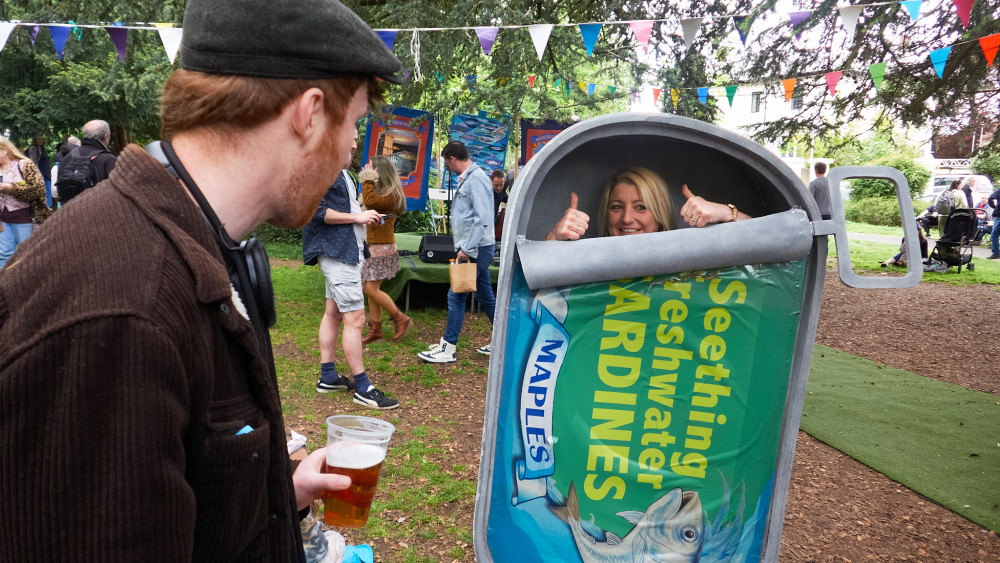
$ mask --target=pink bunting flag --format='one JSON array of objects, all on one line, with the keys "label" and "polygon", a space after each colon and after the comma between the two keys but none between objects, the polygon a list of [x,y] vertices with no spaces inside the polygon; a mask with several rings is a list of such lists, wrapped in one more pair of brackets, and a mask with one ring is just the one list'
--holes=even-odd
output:
[{"label": "pink bunting flag", "polygon": [[987,36],[979,39],[983,53],[988,63],[988,66],[992,66],[992,64],[1000,46],[1000,33]]},{"label": "pink bunting flag", "polygon": [[496,38],[499,30],[499,27],[477,27],[475,30],[482,48],[485,55],[489,56],[493,47]]},{"label": "pink bunting flag", "polygon": [[836,93],[836,87],[838,83],[842,76],[842,71],[835,71],[824,74],[827,84],[829,93],[831,97],[835,97]]},{"label": "pink bunting flag", "polygon": [[644,49],[647,47],[649,38],[653,24],[653,20],[643,20],[641,21],[633,21],[629,22],[629,26],[633,32],[639,45]]},{"label": "pink bunting flag", "polygon": [[105,27],[105,28],[116,48],[119,60],[124,60],[126,44],[127,44],[127,34],[128,30],[122,27]]},{"label": "pink bunting flag", "polygon": [[971,10],[975,0],[953,0],[958,15],[965,29],[967,29],[969,25]]},{"label": "pink bunting flag", "polygon": [[782,83],[784,88],[786,101],[789,101],[792,97],[797,80],[797,78],[782,79]]},{"label": "pink bunting flag", "polygon": [[[788,15],[793,29],[795,28],[808,19],[812,12],[811,10],[807,11],[803,11],[789,12]],[[801,31],[795,34],[796,39],[801,39]]]}]

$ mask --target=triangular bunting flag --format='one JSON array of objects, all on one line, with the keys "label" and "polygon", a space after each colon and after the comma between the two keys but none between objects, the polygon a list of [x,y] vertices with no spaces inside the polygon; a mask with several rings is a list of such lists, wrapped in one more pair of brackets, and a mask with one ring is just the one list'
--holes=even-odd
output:
[{"label": "triangular bunting flag", "polygon": [[617,86],[611,85],[609,86],[608,87],[609,95],[614,96]]},{"label": "triangular bunting flag", "polygon": [[435,71],[435,76],[439,82],[439,83],[443,83],[443,82],[445,78],[445,74],[441,71],[437,71],[436,73]]},{"label": "triangular bunting flag", "polygon": [[670,93],[672,102],[675,110],[677,109],[680,93],[680,91],[676,89],[672,88]]},{"label": "triangular bunting flag", "polygon": [[629,22],[629,26],[633,32],[639,45],[644,49],[647,47],[650,34],[654,22],[651,20],[642,20],[640,21],[633,21]]},{"label": "triangular bunting flag", "polygon": [[397,30],[376,30],[376,32],[379,37],[384,43],[391,52],[393,49],[397,34]]},{"label": "triangular bunting flag", "polygon": [[880,62],[869,66],[869,71],[874,83],[877,91],[883,82],[886,70],[887,62]]},{"label": "triangular bunting flag", "polygon": [[553,84],[553,88],[554,87],[558,88],[560,84],[561,80],[561,78],[556,78],[556,79]]},{"label": "triangular bunting flag", "polygon": [[[811,10],[809,11],[803,11],[789,12],[788,14],[793,30],[797,27],[802,23],[808,19],[812,12]],[[800,39],[802,31],[801,30],[795,34],[796,39]]]},{"label": "triangular bunting flag", "polygon": [[919,18],[919,12],[922,4],[922,0],[903,0],[899,2],[903,7],[907,9],[912,21],[917,21]]},{"label": "triangular bunting flag", "polygon": [[68,23],[73,25],[72,29],[72,33],[78,41],[82,41],[82,30],[80,27],[76,26],[74,20],[68,20]]},{"label": "triangular bunting flag", "polygon": [[594,93],[596,85],[593,83],[589,83],[587,89],[588,96],[592,96]]},{"label": "triangular bunting flag", "polygon": [[661,92],[661,88],[653,88],[652,93],[653,91],[654,102],[654,106],[658,103],[658,99],[660,96]]},{"label": "triangular bunting flag", "polygon": [[61,61],[67,39],[70,32],[70,26],[48,26],[58,57]]},{"label": "triangular bunting flag", "polygon": [[528,30],[534,45],[539,60],[541,60],[554,25],[548,24],[541,24],[539,25],[532,25],[528,26]]},{"label": "triangular bunting flag", "polygon": [[580,88],[581,92],[586,92],[587,90],[587,83],[583,81],[578,81],[578,87]]},{"label": "triangular bunting flag", "polygon": [[829,72],[824,75],[825,76],[829,92],[831,97],[834,97],[836,94],[836,87],[838,83],[842,76],[842,71],[832,71],[834,72]]},{"label": "triangular bunting flag", "polygon": [[747,18],[747,16],[733,16],[733,22],[742,44],[745,46],[746,40],[748,33],[748,28],[745,32],[742,25]]},{"label": "triangular bunting flag", "polygon": [[0,52],[3,49],[11,33],[18,24],[7,22],[0,22]]},{"label": "triangular bunting flag", "polygon": [[963,24],[964,28],[968,28],[971,10],[974,0],[953,0],[958,16]]},{"label": "triangular bunting flag", "polygon": [[703,18],[686,18],[681,20],[681,24],[685,43],[685,48],[689,49],[703,21]]},{"label": "triangular bunting flag", "polygon": [[528,77],[529,88],[533,88],[535,83],[536,75],[532,75]]},{"label": "triangular bunting flag", "polygon": [[706,105],[709,89],[708,87],[699,87],[697,90],[700,102]]},{"label": "triangular bunting flag", "polygon": [[592,55],[595,44],[602,27],[602,24],[598,23],[590,23],[586,24],[579,24],[578,26],[585,45],[588,57]]},{"label": "triangular bunting flag", "polygon": [[120,61],[124,60],[126,44],[127,44],[127,29],[122,27],[105,27],[105,28],[117,50],[118,56]]},{"label": "triangular bunting flag", "polygon": [[38,35],[40,31],[40,27],[36,25],[34,26],[33,26],[29,34],[31,44],[34,45]]},{"label": "triangular bunting flag", "polygon": [[847,6],[839,8],[840,18],[846,32],[848,44],[852,44],[853,42],[858,19],[864,7],[862,6]]},{"label": "triangular bunting flag", "polygon": [[490,55],[499,30],[499,27],[476,27],[475,31],[478,38],[484,54],[488,56]]},{"label": "triangular bunting flag", "polygon": [[474,92],[475,90],[477,75],[473,74],[470,74],[465,77],[470,86],[470,91]]},{"label": "triangular bunting flag", "polygon": [[932,64],[939,78],[943,78],[943,74],[946,63],[952,47],[948,46],[943,48],[932,51],[929,55]]},{"label": "triangular bunting flag", "polygon": [[571,96],[571,89],[569,81],[568,80],[563,83],[567,99]]},{"label": "triangular bunting flag", "polygon": [[182,39],[182,28],[160,27],[161,26],[168,26],[171,24],[156,24],[158,28],[158,32],[165,51],[171,64],[173,64]]},{"label": "triangular bunting flag", "polygon": [[784,88],[786,101],[789,101],[792,97],[797,80],[797,78],[782,79],[782,83]]},{"label": "triangular bunting flag", "polygon": [[409,80],[409,78],[411,74],[410,70],[406,68],[403,68],[404,80],[405,81]]},{"label": "triangular bunting flag", "polygon": [[[988,63],[988,66],[992,66],[992,63],[1000,47],[1000,33],[999,33],[988,36],[979,39],[983,53]],[[3,40],[2,30],[0,30],[0,48],[2,48]]]},{"label": "triangular bunting flag", "polygon": [[739,85],[727,85],[725,88],[730,106],[731,108],[733,103],[735,94]]}]

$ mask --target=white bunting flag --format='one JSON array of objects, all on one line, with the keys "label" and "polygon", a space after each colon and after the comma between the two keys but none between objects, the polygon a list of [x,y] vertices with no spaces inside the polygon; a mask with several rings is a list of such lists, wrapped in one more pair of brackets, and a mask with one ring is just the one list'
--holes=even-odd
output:
[{"label": "white bunting flag", "polygon": [[690,48],[697,33],[703,22],[703,18],[687,18],[681,20],[681,26],[682,26],[685,43],[686,48]]},{"label": "white bunting flag", "polygon": [[10,35],[13,30],[17,25],[16,23],[4,22],[0,22],[0,52],[3,49]]},{"label": "white bunting flag", "polygon": [[840,13],[841,20],[847,34],[848,44],[852,44],[854,40],[855,30],[857,25],[858,17],[865,6],[846,6],[838,8]]},{"label": "white bunting flag", "polygon": [[537,25],[531,25],[527,27],[530,34],[539,59],[541,60],[554,25],[551,24],[541,24]]},{"label": "white bunting flag", "polygon": [[182,28],[164,27],[160,27],[161,24],[157,24],[159,35],[169,60],[171,64],[173,64],[181,42],[182,32]]}]

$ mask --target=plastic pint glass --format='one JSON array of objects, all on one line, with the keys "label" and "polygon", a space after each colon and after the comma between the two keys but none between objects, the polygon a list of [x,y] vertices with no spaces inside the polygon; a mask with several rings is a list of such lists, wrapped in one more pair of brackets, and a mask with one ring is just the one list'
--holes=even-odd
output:
[{"label": "plastic pint glass", "polygon": [[327,458],[322,472],[347,475],[353,481],[348,489],[339,491],[327,491],[324,497],[324,520],[327,525],[342,528],[360,528],[366,525],[389,441],[395,429],[392,424],[375,418],[351,415],[336,415],[327,418]]}]

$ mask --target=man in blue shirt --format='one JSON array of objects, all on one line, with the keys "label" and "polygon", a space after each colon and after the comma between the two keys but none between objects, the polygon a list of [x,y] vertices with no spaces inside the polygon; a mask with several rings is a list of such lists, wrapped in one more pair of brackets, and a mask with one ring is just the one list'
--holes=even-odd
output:
[{"label": "man in blue shirt", "polygon": [[[388,397],[371,383],[365,370],[362,357],[362,331],[365,321],[364,301],[361,276],[364,258],[365,225],[379,222],[381,215],[373,210],[362,211],[357,200],[357,189],[344,170],[324,196],[311,221],[303,229],[303,253],[305,265],[318,265],[326,278],[326,305],[319,329],[321,376],[316,385],[317,392],[324,393],[341,389],[354,389],[354,402],[372,408],[382,410],[396,409],[399,405],[398,401]],[[335,365],[337,342],[342,327],[342,348],[353,379],[338,375]]]},{"label": "man in blue shirt", "polygon": [[1000,259],[1000,189],[996,189],[988,198],[988,205],[993,208],[992,216],[994,223],[991,233],[991,254],[987,259]]},{"label": "man in blue shirt", "polygon": [[[494,317],[495,299],[488,270],[494,256],[495,239],[494,232],[493,191],[490,178],[479,166],[470,160],[466,146],[459,141],[451,141],[443,149],[441,154],[445,167],[458,176],[457,182],[458,186],[452,204],[450,218],[452,234],[457,253],[456,262],[475,261],[477,265],[477,283],[476,296],[492,324]],[[422,360],[433,363],[448,363],[456,361],[457,343],[464,319],[467,294],[454,292],[449,289],[447,324],[445,335],[435,347],[417,354]],[[491,342],[477,349],[480,354],[491,355]]]}]

